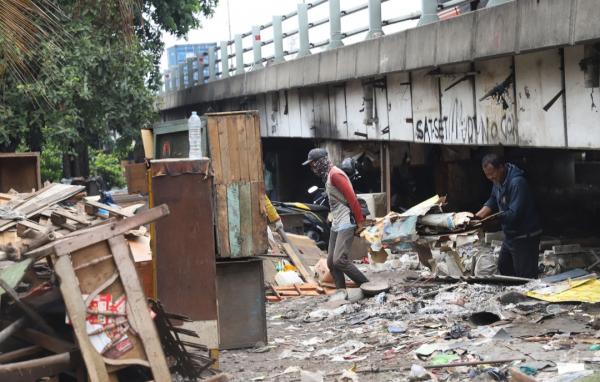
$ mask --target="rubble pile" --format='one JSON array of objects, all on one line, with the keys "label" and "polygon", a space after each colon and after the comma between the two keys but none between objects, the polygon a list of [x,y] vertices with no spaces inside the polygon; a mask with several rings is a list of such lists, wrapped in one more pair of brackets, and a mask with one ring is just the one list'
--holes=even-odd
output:
[{"label": "rubble pile", "polygon": [[[173,326],[171,320],[181,321],[187,318],[166,313],[159,302],[148,304],[144,296],[152,293],[152,254],[147,224],[170,213],[165,205],[150,209],[141,195],[107,195],[87,197],[82,186],[58,184],[47,184],[43,189],[28,194],[12,192],[0,194],[0,380],[4,381],[71,380],[86,380],[169,381],[173,379],[192,381],[207,378],[225,381],[226,377],[218,377],[207,349],[200,344],[179,340],[181,330]],[[193,331],[185,330],[187,337],[196,335]]]}]

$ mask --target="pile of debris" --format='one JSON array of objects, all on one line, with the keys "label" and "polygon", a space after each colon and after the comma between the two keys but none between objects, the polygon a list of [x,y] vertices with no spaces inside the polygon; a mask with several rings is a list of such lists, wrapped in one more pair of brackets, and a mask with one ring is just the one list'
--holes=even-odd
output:
[{"label": "pile of debris", "polygon": [[47,377],[70,376],[78,380],[105,381],[111,380],[144,381],[151,379],[158,381],[210,379],[224,381],[225,377],[212,368],[213,361],[203,345],[179,340],[179,332],[194,337],[193,332],[172,325],[187,318],[166,313],[159,303],[147,301],[145,295],[152,294],[152,253],[146,225],[169,214],[166,204],[148,210],[143,197],[127,195],[119,199],[126,201],[122,205],[101,203],[100,197],[86,197],[83,186],[49,184],[38,191],[26,194],[13,192],[0,195],[0,329],[0,381],[35,381]]}]

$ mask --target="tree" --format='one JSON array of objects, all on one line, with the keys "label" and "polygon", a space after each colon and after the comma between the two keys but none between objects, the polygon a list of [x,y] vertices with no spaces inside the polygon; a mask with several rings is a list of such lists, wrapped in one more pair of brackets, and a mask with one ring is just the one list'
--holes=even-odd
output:
[{"label": "tree", "polygon": [[[0,19],[0,68],[14,68],[0,73],[0,150],[13,150],[21,143],[33,150],[40,150],[46,144],[61,148],[65,156],[65,176],[88,175],[88,152],[90,148],[117,152],[123,158],[131,149],[134,141],[137,145],[140,128],[151,124],[156,118],[154,106],[156,92],[160,86],[159,60],[164,48],[161,38],[163,30],[180,36],[199,26],[200,17],[210,16],[217,0],[148,0],[143,2],[118,0],[61,0],[56,3],[62,13],[52,28],[60,27],[60,33],[53,33],[35,43],[36,47],[23,56],[31,76],[22,76],[6,54],[6,35]],[[0,0],[0,11],[4,2],[20,3],[15,0]]]}]

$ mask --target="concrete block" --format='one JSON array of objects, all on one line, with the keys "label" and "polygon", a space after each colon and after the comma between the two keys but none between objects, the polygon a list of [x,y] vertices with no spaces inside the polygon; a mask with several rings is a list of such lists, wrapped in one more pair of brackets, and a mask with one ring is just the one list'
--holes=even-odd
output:
[{"label": "concrete block", "polygon": [[289,78],[289,88],[299,87],[303,87],[303,67],[302,63],[303,63],[301,59],[294,59],[285,64],[288,66]]},{"label": "concrete block", "polygon": [[518,5],[520,27],[519,30],[519,51],[530,50],[569,44],[570,40],[570,26],[571,0],[546,0],[542,2],[535,0],[520,0],[514,3]]},{"label": "concrete block", "polygon": [[437,38],[437,48],[436,55],[437,65],[440,65],[470,61],[472,59],[473,41],[477,36],[473,34],[475,21],[475,13],[471,12],[439,23]]},{"label": "concrete block", "polygon": [[277,78],[277,68],[273,65],[269,65],[271,66],[267,66],[264,70],[265,82],[265,86],[264,90],[267,91],[274,91],[278,89]]},{"label": "concrete block", "polygon": [[509,2],[495,7],[482,9],[476,12],[475,30],[472,32],[475,37],[475,44],[474,59],[484,58],[502,54],[512,53],[515,49],[515,45],[517,22],[517,2]]},{"label": "concrete block", "polygon": [[400,32],[391,35],[387,35],[380,38],[379,62],[379,69],[380,73],[387,73],[397,71],[405,70],[406,32]]},{"label": "concrete block", "polygon": [[577,4],[575,22],[574,34],[573,39],[575,44],[576,43],[597,39],[600,35],[600,23],[597,21],[600,20],[600,8],[597,0],[579,0],[575,3]]},{"label": "concrete block", "polygon": [[319,82],[319,68],[320,54],[311,54],[313,55],[306,56],[300,59],[302,67],[302,77],[304,86],[308,86],[317,85]]},{"label": "concrete block", "polygon": [[337,71],[337,57],[338,53],[336,49],[320,53],[319,70],[319,83],[325,83],[332,82],[336,81]]},{"label": "concrete block", "polygon": [[359,78],[364,77],[368,77],[376,75],[379,73],[379,60],[380,38],[375,38],[355,44],[357,52],[356,55],[356,71],[355,75]]},{"label": "concrete block", "polygon": [[284,63],[276,64],[274,67],[276,68],[277,84],[278,89],[288,89],[290,86],[290,68],[289,63],[285,62]]},{"label": "concrete block", "polygon": [[487,232],[486,231],[484,240],[486,244],[491,244],[493,240],[494,241],[503,241],[504,239],[504,235],[503,231],[499,231],[497,232]]},{"label": "concrete block", "polygon": [[227,86],[227,85],[229,81],[228,79],[221,79],[210,83],[208,86],[211,89],[210,100],[218,100],[230,97],[231,95],[230,94],[226,94]]},{"label": "concrete block", "polygon": [[434,23],[412,29],[406,31],[407,38],[406,45],[406,69],[408,70],[433,66],[436,64],[436,48],[438,28],[439,22]]},{"label": "concrete block", "polygon": [[237,75],[230,77],[228,81],[229,89],[229,93],[230,97],[238,97],[243,93],[244,85],[244,76],[243,74],[241,75]]},{"label": "concrete block", "polygon": [[356,55],[357,51],[355,45],[351,45],[337,49],[337,60],[336,71],[337,73],[336,80],[342,80],[351,79],[355,78],[356,72]]},{"label": "concrete block", "polygon": [[261,69],[258,69],[247,73],[246,84],[246,94],[255,94],[264,92],[265,86],[265,68]]}]

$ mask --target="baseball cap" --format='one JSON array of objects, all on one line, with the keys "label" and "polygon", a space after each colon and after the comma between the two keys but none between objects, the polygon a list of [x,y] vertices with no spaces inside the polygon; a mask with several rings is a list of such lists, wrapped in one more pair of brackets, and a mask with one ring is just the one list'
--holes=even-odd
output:
[{"label": "baseball cap", "polygon": [[312,162],[322,158],[328,156],[328,154],[326,150],[322,148],[316,148],[309,151],[308,156],[306,161],[301,164],[303,165],[307,165]]}]

